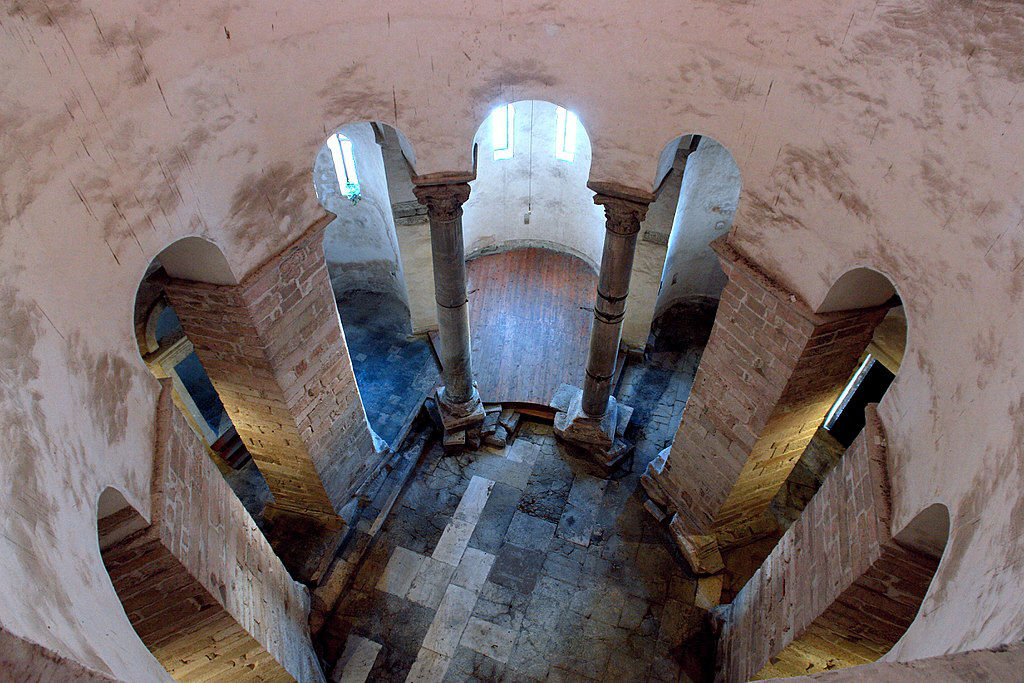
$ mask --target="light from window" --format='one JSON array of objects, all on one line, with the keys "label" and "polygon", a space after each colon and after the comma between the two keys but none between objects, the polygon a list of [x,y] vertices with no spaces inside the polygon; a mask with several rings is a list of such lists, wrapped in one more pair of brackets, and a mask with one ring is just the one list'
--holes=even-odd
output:
[{"label": "light from window", "polygon": [[360,189],[355,167],[351,140],[342,134],[335,134],[330,137],[327,143],[332,155],[340,190],[343,194],[351,198],[359,193]]},{"label": "light from window", "polygon": [[555,155],[557,159],[573,162],[575,154],[578,119],[576,115],[559,106],[556,110],[556,142]]},{"label": "light from window", "polygon": [[861,364],[853,375],[851,379],[835,402],[826,416],[823,426],[826,430],[831,429],[842,410],[846,405],[853,393],[863,380],[873,364],[874,359],[872,354],[868,353]]},{"label": "light from window", "polygon": [[495,110],[492,116],[492,139],[494,151],[493,156],[494,160],[509,159],[513,157],[513,150],[514,109],[512,104],[508,104]]}]

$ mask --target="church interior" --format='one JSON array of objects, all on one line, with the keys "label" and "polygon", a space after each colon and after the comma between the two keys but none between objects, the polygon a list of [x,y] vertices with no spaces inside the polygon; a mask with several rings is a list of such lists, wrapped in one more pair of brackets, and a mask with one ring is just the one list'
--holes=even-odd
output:
[{"label": "church interior", "polygon": [[0,458],[0,681],[668,681],[1020,681],[1024,646],[1024,5],[1014,0],[707,0],[630,2],[517,0],[263,3],[9,0],[0,19],[0,430],[8,447]]}]

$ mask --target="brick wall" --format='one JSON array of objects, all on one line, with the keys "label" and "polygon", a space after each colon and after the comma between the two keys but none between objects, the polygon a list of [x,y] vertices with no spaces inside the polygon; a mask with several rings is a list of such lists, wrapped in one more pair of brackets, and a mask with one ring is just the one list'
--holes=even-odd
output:
[{"label": "brick wall", "polygon": [[685,412],[665,466],[654,482],[679,516],[679,525],[694,534],[716,534],[721,546],[740,545],[776,528],[767,508],[848,379],[877,324],[885,314],[885,307],[820,315],[780,288],[723,240],[714,243],[728,278],[708,344],[703,354]]},{"label": "brick wall", "polygon": [[792,525],[769,556],[729,606],[723,608],[724,627],[719,644],[720,681],[745,681],[757,676],[788,676],[874,661],[892,647],[913,621],[936,569],[938,560],[896,544],[891,535],[890,493],[884,435],[875,410],[870,407],[867,426],[827,478],[798,521]]},{"label": "brick wall", "polygon": [[171,279],[165,287],[170,301],[236,428],[269,485],[278,509],[313,517],[333,527],[341,523],[336,512],[347,503],[352,492],[376,462],[377,456],[354,376],[324,261],[322,238],[328,217],[311,227],[302,237],[233,287]]},{"label": "brick wall", "polygon": [[169,387],[165,382],[158,409],[157,444],[152,487],[152,520],[146,522],[130,507],[99,520],[100,549],[113,584],[135,630],[153,654],[176,679],[226,676],[234,680],[319,680],[323,678],[312,649],[307,622],[309,599],[303,588],[292,580],[250,517],[208,458],[201,444],[172,404]]}]

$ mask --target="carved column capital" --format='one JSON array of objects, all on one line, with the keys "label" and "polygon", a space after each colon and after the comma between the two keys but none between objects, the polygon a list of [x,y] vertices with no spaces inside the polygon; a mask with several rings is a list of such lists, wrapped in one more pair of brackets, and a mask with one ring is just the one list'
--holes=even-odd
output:
[{"label": "carved column capital", "polygon": [[463,204],[468,200],[470,193],[470,187],[468,183],[416,185],[413,190],[418,201],[427,207],[429,219],[445,222],[453,221],[461,217]]},{"label": "carved column capital", "polygon": [[606,230],[619,235],[628,236],[637,234],[649,208],[649,204],[645,203],[632,201],[599,193],[594,196],[594,203],[605,207],[606,219]]}]

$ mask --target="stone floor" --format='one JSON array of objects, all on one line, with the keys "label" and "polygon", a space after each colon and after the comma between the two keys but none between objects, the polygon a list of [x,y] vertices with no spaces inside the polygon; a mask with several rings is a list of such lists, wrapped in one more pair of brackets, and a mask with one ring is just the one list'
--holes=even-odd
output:
[{"label": "stone floor", "polygon": [[662,357],[624,374],[621,399],[639,404],[637,463],[617,478],[601,479],[599,470],[555,441],[550,425],[524,422],[510,447],[446,456],[435,445],[425,457],[320,636],[319,645],[326,662],[335,662],[333,680],[497,681],[512,680],[689,681],[682,669],[693,664],[684,642],[701,629],[704,613],[692,605],[695,586],[665,533],[645,512],[637,475],[675,431],[692,378],[695,358]]},{"label": "stone floor", "polygon": [[439,371],[428,341],[423,338],[409,336],[408,311],[400,301],[391,296],[369,292],[350,292],[338,301],[339,311],[358,386],[371,427],[391,445],[414,410],[439,379]]}]

